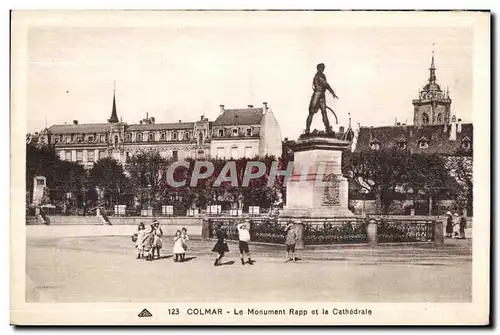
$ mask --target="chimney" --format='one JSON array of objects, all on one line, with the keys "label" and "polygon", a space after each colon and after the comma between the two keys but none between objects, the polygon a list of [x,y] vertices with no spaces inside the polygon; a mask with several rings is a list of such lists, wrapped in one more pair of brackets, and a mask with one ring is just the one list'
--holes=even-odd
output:
[{"label": "chimney", "polygon": [[401,126],[401,123],[399,122],[398,121],[396,125],[398,126]]},{"label": "chimney", "polygon": [[138,122],[142,125],[143,124],[143,120],[141,120]]},{"label": "chimney", "polygon": [[78,120],[73,120],[73,124],[76,125],[78,125]]},{"label": "chimney", "polygon": [[253,108],[255,106],[250,104],[246,106],[249,108]]},{"label": "chimney", "polygon": [[182,123],[182,120],[179,120],[179,123]]},{"label": "chimney", "polygon": [[460,118],[456,121],[458,121],[457,126],[457,133],[461,133],[462,129],[462,120]]},{"label": "chimney", "polygon": [[344,128],[345,130],[344,126],[339,126],[339,133],[344,133]]},{"label": "chimney", "polygon": [[148,118],[148,111],[146,114],[146,121]]},{"label": "chimney", "polygon": [[267,102],[263,102],[262,105],[263,103],[263,113],[265,114],[267,111],[268,105],[267,107]]},{"label": "chimney", "polygon": [[225,109],[224,110],[224,105],[222,104],[218,107],[220,107],[220,114],[224,113]]},{"label": "chimney", "polygon": [[204,119],[204,115],[201,115],[200,120],[201,121],[205,120]]},{"label": "chimney", "polygon": [[449,140],[454,141],[456,140],[457,127],[456,118],[454,114],[452,117],[452,119],[450,131],[450,135]]},{"label": "chimney", "polygon": [[155,117],[151,117],[151,123],[154,124],[155,122]]}]

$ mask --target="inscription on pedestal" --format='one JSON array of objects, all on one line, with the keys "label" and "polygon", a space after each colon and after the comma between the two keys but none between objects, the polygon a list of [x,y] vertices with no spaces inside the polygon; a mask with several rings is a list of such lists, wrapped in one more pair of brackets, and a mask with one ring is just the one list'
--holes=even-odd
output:
[{"label": "inscription on pedestal", "polygon": [[326,206],[339,206],[340,204],[339,189],[339,184],[337,178],[334,174],[328,174],[328,175],[324,177],[323,181],[328,183],[329,184],[325,187],[324,194],[323,205]]}]

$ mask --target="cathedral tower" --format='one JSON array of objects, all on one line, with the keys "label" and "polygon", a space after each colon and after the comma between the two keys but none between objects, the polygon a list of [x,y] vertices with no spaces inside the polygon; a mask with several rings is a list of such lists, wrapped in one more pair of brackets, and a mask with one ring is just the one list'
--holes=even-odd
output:
[{"label": "cathedral tower", "polygon": [[445,93],[436,82],[436,70],[434,58],[434,51],[432,55],[431,67],[429,68],[430,74],[428,82],[419,93],[419,98],[412,101],[414,108],[414,119],[413,121],[414,125],[441,124],[446,124],[450,123],[450,112],[451,101],[448,90]]}]

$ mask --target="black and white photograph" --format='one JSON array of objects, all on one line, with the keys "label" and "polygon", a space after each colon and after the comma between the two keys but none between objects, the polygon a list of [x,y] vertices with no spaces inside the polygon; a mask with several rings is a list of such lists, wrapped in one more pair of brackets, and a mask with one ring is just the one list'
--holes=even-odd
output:
[{"label": "black and white photograph", "polygon": [[490,169],[490,13],[486,11],[399,12],[395,11],[222,11],[18,10],[11,13],[11,323],[21,325],[46,324],[88,324],[361,325],[365,324],[478,325],[489,323]]}]

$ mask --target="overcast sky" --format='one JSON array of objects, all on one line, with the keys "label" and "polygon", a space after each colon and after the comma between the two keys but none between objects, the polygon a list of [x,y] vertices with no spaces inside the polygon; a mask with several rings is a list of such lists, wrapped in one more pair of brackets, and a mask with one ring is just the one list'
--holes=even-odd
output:
[{"label": "overcast sky", "polygon": [[[432,52],[434,48],[438,83],[444,88],[449,87],[452,103],[452,113],[466,121],[472,120],[472,30],[465,27],[386,26],[315,25],[298,21],[293,25],[273,25],[269,19],[257,24],[251,20],[253,13],[247,12],[245,17],[254,24],[237,21],[225,22],[218,16],[209,17],[206,25],[181,23],[152,26],[124,25],[95,27],[89,26],[47,26],[31,27],[28,32],[27,51],[27,84],[28,132],[37,131],[48,125],[59,124],[77,119],[81,123],[104,123],[111,113],[113,86],[115,80],[118,116],[128,123],[136,123],[148,113],[158,122],[195,121],[203,114],[212,121],[218,116],[220,103],[229,108],[242,108],[249,104],[259,106],[266,100],[281,126],[282,136],[295,139],[305,127],[312,81],[318,61],[326,64],[326,77],[341,100],[333,100],[328,94],[326,103],[338,113],[340,124],[347,124],[349,112],[355,125],[371,126],[393,124],[396,116],[400,122],[413,123],[412,99],[417,98],[418,90],[427,82]],[[321,118],[317,114],[312,127],[322,127]]]}]

